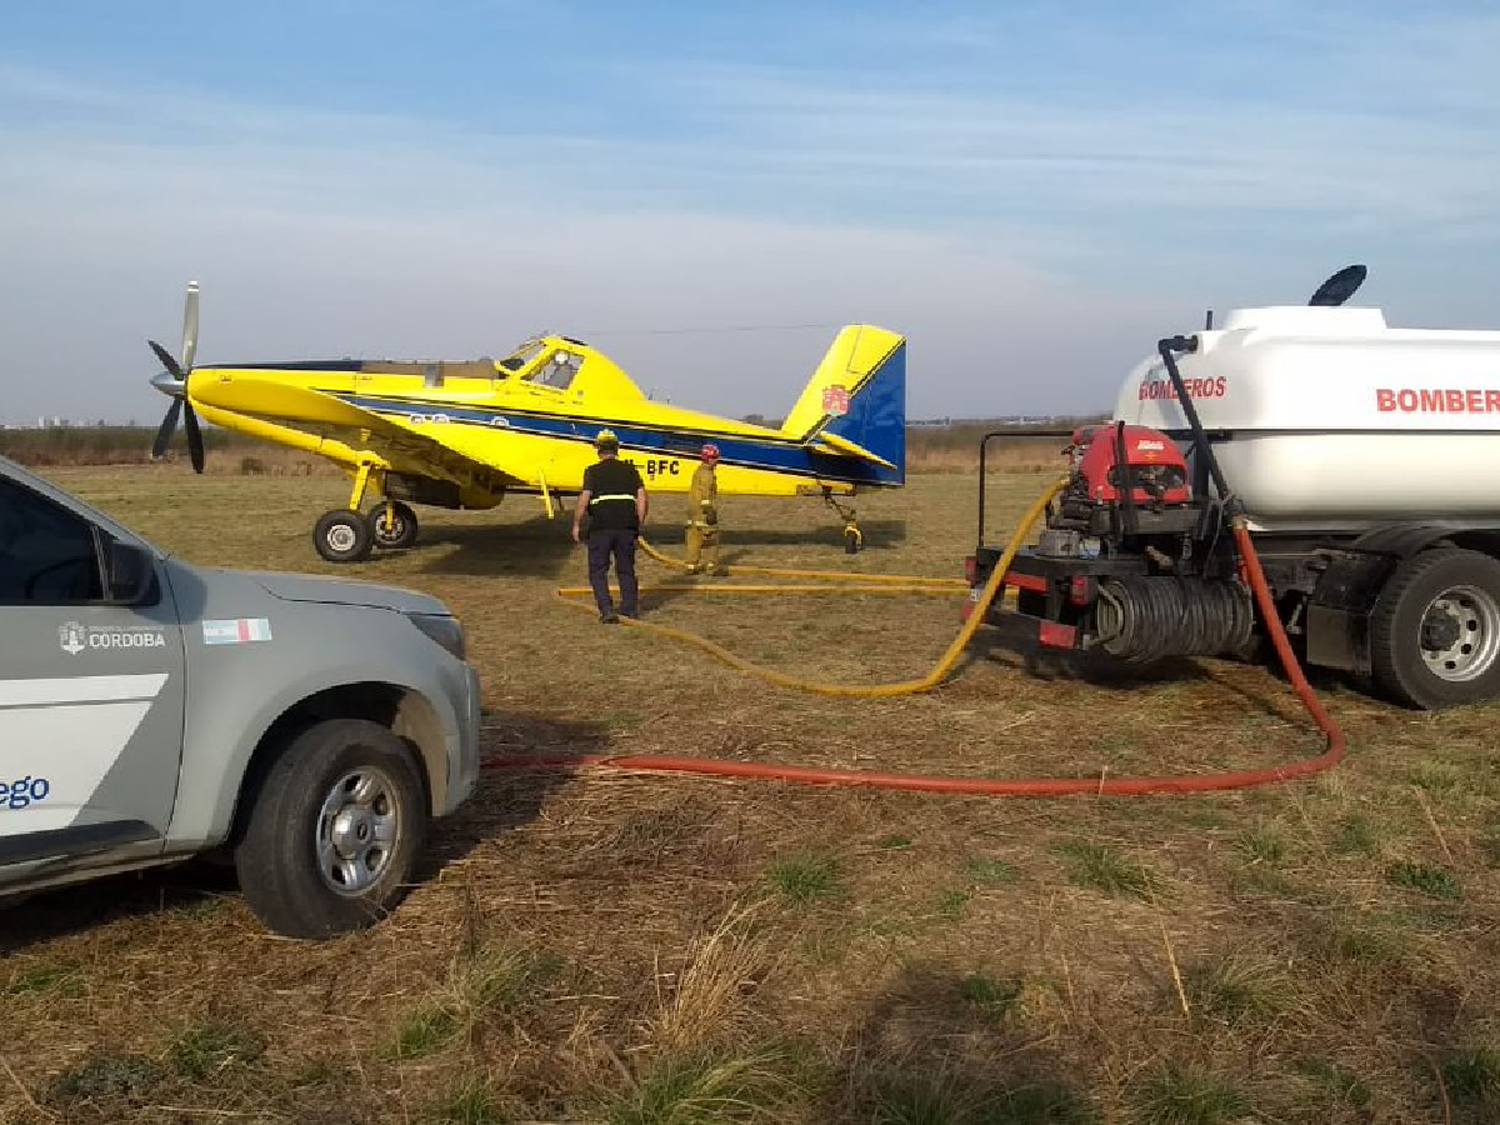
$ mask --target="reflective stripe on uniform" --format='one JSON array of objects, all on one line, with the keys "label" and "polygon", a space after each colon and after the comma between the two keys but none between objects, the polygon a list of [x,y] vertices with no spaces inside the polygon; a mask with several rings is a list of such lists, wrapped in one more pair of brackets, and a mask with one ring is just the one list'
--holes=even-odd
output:
[{"label": "reflective stripe on uniform", "polygon": [[633,502],[636,499],[634,495],[628,494],[606,494],[590,498],[590,505],[596,504],[605,501],[621,500]]}]

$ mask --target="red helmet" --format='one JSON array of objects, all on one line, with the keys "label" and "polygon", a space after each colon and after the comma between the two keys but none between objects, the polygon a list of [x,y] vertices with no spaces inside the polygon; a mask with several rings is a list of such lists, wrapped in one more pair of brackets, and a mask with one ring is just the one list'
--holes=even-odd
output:
[{"label": "red helmet", "polygon": [[711,443],[703,444],[700,454],[701,458],[705,461],[717,461],[720,456],[719,450],[716,444]]}]

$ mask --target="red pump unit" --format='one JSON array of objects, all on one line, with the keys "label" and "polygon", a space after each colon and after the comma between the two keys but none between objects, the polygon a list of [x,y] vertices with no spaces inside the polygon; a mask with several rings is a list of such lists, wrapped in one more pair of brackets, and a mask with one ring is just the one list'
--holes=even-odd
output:
[{"label": "red pump unit", "polygon": [[1127,476],[1131,487],[1130,501],[1143,505],[1189,503],[1192,499],[1186,462],[1174,441],[1160,432],[1145,426],[1118,423],[1084,426],[1075,430],[1068,450],[1073,456],[1074,487],[1080,486],[1091,502],[1126,502],[1125,490]]}]

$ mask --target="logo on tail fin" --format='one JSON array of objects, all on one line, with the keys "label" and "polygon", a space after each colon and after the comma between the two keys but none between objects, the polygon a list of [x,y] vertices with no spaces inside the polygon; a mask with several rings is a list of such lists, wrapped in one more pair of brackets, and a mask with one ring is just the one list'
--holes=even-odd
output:
[{"label": "logo on tail fin", "polygon": [[850,401],[850,397],[848,389],[840,385],[835,384],[824,388],[822,396],[822,405],[824,413],[836,417],[842,417],[848,413]]}]

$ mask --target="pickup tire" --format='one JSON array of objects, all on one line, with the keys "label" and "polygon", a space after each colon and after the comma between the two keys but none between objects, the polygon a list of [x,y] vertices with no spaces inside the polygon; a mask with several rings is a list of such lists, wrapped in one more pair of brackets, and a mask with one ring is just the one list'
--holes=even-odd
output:
[{"label": "pickup tire", "polygon": [[1500,694],[1500,562],[1480,552],[1440,547],[1419,553],[1401,564],[1387,582],[1371,614],[1369,630],[1370,657],[1375,680],[1390,697],[1412,707],[1431,710],[1493,699]]},{"label": "pickup tire", "polygon": [[407,745],[384,726],[364,720],[334,719],[321,722],[291,737],[273,760],[253,800],[234,858],[241,889],[251,909],[269,929],[290,937],[318,939],[359,930],[383,918],[403,896],[427,834],[428,815],[423,782]]}]

